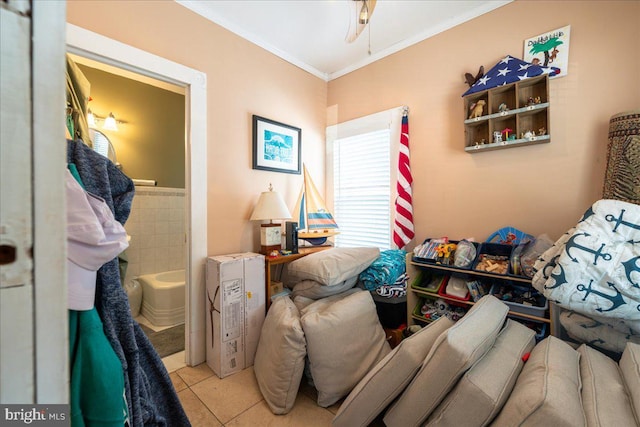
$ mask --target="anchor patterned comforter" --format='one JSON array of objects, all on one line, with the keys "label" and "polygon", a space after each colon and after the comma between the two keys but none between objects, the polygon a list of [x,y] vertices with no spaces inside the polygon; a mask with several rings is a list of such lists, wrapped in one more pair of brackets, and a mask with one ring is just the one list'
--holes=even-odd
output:
[{"label": "anchor patterned comforter", "polygon": [[541,255],[534,266],[536,270],[533,280],[533,286],[551,301],[566,309],[591,317],[628,336],[640,336],[640,206],[622,201],[602,199],[596,202],[587,210],[577,225],[566,232],[551,248]]}]

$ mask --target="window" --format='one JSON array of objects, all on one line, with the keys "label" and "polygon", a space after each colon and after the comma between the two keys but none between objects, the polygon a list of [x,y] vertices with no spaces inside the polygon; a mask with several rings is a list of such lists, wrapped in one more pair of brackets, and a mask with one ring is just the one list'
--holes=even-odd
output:
[{"label": "window", "polygon": [[327,128],[327,182],[328,202],[333,205],[333,212],[341,233],[334,238],[336,247],[347,247],[370,246],[386,250],[392,247],[393,211],[395,196],[395,181],[397,165],[397,149],[402,108],[397,108]]}]

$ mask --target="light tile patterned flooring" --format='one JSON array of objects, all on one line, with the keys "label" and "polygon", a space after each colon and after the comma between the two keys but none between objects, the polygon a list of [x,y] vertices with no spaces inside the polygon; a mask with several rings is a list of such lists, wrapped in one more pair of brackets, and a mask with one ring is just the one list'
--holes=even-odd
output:
[{"label": "light tile patterned flooring", "polygon": [[163,359],[185,411],[194,427],[208,426],[245,427],[299,427],[325,427],[329,426],[342,401],[328,408],[321,408],[316,404],[317,392],[303,380],[294,406],[291,412],[285,415],[274,415],[263,398],[258,387],[252,367],[222,379],[218,378],[205,363],[194,367],[186,367],[184,361],[184,351]]}]

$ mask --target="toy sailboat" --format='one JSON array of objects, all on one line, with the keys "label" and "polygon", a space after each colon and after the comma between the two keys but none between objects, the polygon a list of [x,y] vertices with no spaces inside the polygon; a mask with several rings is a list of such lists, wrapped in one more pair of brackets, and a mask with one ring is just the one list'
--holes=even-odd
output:
[{"label": "toy sailboat", "polygon": [[325,243],[328,237],[339,234],[338,226],[332,215],[326,207],[323,199],[311,179],[305,166],[303,164],[304,178],[304,182],[293,215],[293,219],[298,221],[298,238],[306,241],[313,245],[320,245]]}]

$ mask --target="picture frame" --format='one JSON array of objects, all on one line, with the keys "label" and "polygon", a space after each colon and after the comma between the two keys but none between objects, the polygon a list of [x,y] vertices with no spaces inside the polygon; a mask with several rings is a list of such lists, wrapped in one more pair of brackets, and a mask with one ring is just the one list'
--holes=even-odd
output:
[{"label": "picture frame", "polygon": [[556,79],[568,75],[568,64],[570,41],[570,25],[567,26],[550,31],[525,40],[524,42],[523,59],[524,61],[544,66],[552,66],[560,69],[560,73],[553,78]]},{"label": "picture frame", "polygon": [[252,118],[253,136],[253,169],[294,174],[301,174],[301,129],[296,127],[268,119],[254,114]]}]

